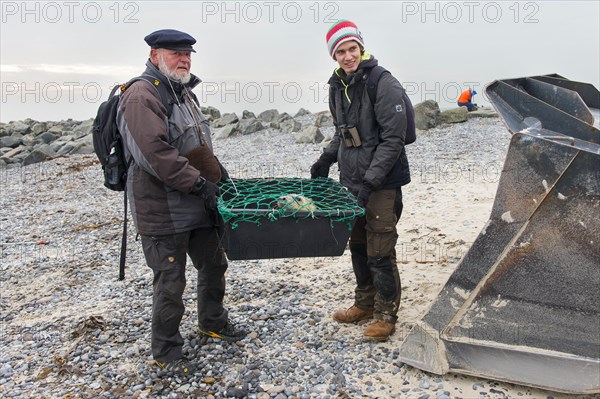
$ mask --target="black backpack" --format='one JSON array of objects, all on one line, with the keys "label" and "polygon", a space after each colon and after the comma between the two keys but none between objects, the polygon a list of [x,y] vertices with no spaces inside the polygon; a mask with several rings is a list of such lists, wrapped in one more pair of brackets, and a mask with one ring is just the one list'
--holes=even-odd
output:
[{"label": "black backpack", "polygon": [[126,159],[122,138],[117,126],[117,112],[119,104],[120,96],[130,85],[139,80],[144,80],[154,87],[157,95],[161,100],[167,111],[167,118],[171,112],[171,97],[165,86],[159,81],[148,75],[143,75],[134,78],[123,84],[115,86],[111,91],[108,99],[99,106],[96,118],[93,123],[92,131],[94,150],[101,164],[104,176],[104,186],[111,190],[124,192],[124,214],[123,233],[121,245],[119,280],[123,280],[125,276],[124,272],[127,235],[127,203],[126,184],[128,170],[134,159]]},{"label": "black backpack", "polygon": [[130,85],[139,80],[143,80],[155,87],[156,91],[167,111],[167,118],[172,110],[169,103],[170,97],[163,84],[147,75],[143,75],[134,78],[123,84],[115,86],[111,91],[108,99],[99,106],[96,118],[94,120],[92,130],[94,150],[101,164],[104,175],[104,186],[114,191],[124,191],[127,178],[127,173],[132,160],[126,160],[122,139],[118,129],[116,118],[120,97],[117,93],[122,94]]},{"label": "black backpack", "polygon": [[[405,104],[406,110],[407,124],[405,140],[405,145],[414,143],[416,140],[416,135],[415,116],[414,109],[408,95],[404,91],[403,99]],[[378,83],[383,73],[391,73],[381,66],[376,66],[371,69],[368,77],[366,85],[369,98],[372,104],[375,104]]]}]

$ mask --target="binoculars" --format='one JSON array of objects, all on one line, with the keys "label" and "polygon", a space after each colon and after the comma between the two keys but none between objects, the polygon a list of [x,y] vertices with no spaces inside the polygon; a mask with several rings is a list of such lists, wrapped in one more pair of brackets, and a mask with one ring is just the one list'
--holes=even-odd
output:
[{"label": "binoculars", "polygon": [[344,142],[347,147],[357,147],[361,146],[361,142],[358,130],[355,126],[350,126],[344,125],[339,128],[343,138]]}]

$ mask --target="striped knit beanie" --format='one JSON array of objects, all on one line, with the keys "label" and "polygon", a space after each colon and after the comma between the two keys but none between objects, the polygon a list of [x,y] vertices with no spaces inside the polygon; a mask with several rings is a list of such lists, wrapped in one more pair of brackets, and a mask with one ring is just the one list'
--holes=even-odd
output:
[{"label": "striped knit beanie", "polygon": [[365,47],[361,33],[353,22],[346,20],[339,20],[330,27],[327,33],[326,37],[329,53],[335,61],[335,52],[342,43],[352,40],[358,42],[363,50]]}]

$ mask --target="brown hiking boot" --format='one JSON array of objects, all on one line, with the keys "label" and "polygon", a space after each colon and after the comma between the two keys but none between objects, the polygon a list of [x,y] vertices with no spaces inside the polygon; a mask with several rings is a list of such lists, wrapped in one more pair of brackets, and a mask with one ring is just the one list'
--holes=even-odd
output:
[{"label": "brown hiking boot", "polygon": [[332,315],[333,319],[339,322],[344,323],[353,323],[372,318],[373,316],[373,310],[363,310],[355,306],[353,306],[347,309],[337,309]]},{"label": "brown hiking boot", "polygon": [[372,322],[369,326],[365,328],[364,333],[364,338],[368,340],[372,340],[383,341],[387,340],[390,335],[394,333],[395,329],[395,324],[387,321],[377,319]]}]

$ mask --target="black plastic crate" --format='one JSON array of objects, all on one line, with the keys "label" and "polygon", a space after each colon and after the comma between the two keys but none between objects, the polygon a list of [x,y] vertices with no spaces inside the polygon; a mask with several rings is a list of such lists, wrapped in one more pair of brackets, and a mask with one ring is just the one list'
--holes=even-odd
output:
[{"label": "black plastic crate", "polygon": [[[281,195],[287,194],[284,187],[290,183],[302,185],[303,189],[309,192],[318,209],[312,212],[297,211],[299,212],[274,211],[273,204],[277,201],[274,193],[271,203],[263,198],[263,203],[246,205],[242,208],[230,208],[226,206],[233,195],[231,190],[226,189],[218,208],[225,217],[226,246],[228,258],[232,260],[267,259],[301,257],[339,256],[343,254],[350,236],[352,227],[357,217],[364,214],[364,210],[356,205],[356,198],[336,181],[329,179],[304,180],[287,178],[285,179],[246,179],[234,180],[233,184],[239,186],[249,182],[259,185],[269,186],[270,192],[277,192],[272,188],[282,185]],[[332,194],[342,209],[333,210],[329,207]],[[250,194],[241,189],[234,195],[249,196]],[[244,215],[252,215],[250,222]]]}]

